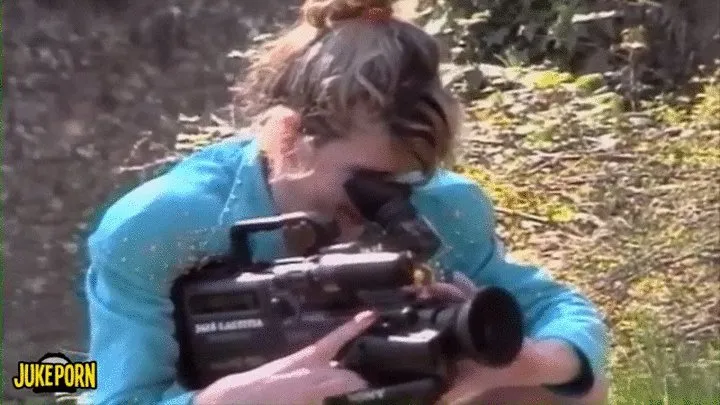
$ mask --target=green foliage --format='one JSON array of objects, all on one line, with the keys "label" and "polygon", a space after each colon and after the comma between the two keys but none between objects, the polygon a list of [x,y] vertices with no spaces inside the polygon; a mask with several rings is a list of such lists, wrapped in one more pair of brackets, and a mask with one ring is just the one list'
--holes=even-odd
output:
[{"label": "green foliage", "polygon": [[547,89],[557,89],[564,83],[569,83],[572,79],[572,75],[566,72],[561,72],[554,70],[539,70],[541,71],[532,72],[526,75],[524,79],[525,84],[532,88],[544,90]]},{"label": "green foliage", "polygon": [[579,1],[551,0],[547,1],[525,0],[478,0],[474,1],[460,0],[421,0],[421,7],[425,7],[420,19],[427,31],[434,35],[441,36],[456,45],[454,49],[454,61],[463,64],[471,62],[500,62],[507,65],[518,66],[539,63],[549,60],[558,66],[567,67],[571,57],[575,52],[578,38],[573,19],[583,9]]},{"label": "green foliage", "polygon": [[692,113],[696,119],[707,124],[707,126],[715,129],[720,128],[720,81],[715,80],[711,83],[705,85],[699,96],[699,101],[693,108]]},{"label": "green foliage", "polygon": [[604,84],[604,80],[601,74],[590,74],[586,75],[580,76],[575,80],[574,84],[578,90],[584,93],[583,94],[587,95],[601,88]]},{"label": "green foliage", "polygon": [[616,350],[615,363],[612,376],[612,386],[610,403],[619,405],[670,404],[715,404],[720,398],[720,360],[720,346],[717,341],[701,344],[676,344],[656,328],[657,320],[646,314],[638,314],[638,337],[631,343],[641,348],[631,361],[623,359],[622,346]]},{"label": "green foliage", "polygon": [[[554,70],[511,68],[504,77],[513,84],[489,88],[483,98],[470,101],[467,110],[475,128],[464,146],[463,162],[455,169],[480,183],[498,207],[499,231],[520,260],[543,264],[561,280],[579,287],[601,307],[613,332],[610,369],[613,380],[611,404],[711,404],[720,401],[720,323],[717,318],[720,283],[717,270],[720,193],[716,182],[720,167],[720,96],[716,74],[708,73],[691,89],[644,102],[639,112],[627,112],[621,95],[608,90],[597,76],[573,78]],[[567,211],[558,221],[552,210]]]}]

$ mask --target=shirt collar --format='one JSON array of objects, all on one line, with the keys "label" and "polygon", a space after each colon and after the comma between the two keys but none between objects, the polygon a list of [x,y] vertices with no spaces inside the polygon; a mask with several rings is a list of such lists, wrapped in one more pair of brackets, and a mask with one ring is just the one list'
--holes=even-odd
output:
[{"label": "shirt collar", "polygon": [[[229,215],[227,222],[230,227],[239,220],[272,216],[280,214],[269,189],[264,168],[264,157],[257,139],[253,138],[243,146],[243,157],[237,171],[235,181],[228,197],[229,201],[226,211]],[[268,261],[282,257],[285,253],[282,230],[252,234],[249,239],[254,261]]]}]

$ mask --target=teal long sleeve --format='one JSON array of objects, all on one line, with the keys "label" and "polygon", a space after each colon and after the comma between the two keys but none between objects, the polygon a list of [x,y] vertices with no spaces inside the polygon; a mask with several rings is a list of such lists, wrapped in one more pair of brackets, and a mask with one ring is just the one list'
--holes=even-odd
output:
[{"label": "teal long sleeve", "polygon": [[173,307],[170,297],[171,283],[183,267],[205,254],[213,253],[222,246],[212,246],[213,241],[223,241],[215,237],[220,219],[234,181],[240,145],[233,143],[236,153],[225,144],[207,149],[183,162],[167,174],[139,186],[110,207],[88,242],[90,265],[86,277],[85,289],[90,320],[90,340],[89,357],[98,363],[98,388],[91,395],[93,404],[147,404],[178,405],[191,403],[194,392],[183,389],[175,380],[178,346],[174,338]]}]

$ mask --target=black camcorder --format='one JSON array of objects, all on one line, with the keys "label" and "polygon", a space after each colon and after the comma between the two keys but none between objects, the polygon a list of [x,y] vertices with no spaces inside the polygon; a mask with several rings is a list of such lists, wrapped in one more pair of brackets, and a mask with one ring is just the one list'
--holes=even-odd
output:
[{"label": "black camcorder", "polygon": [[[500,367],[512,362],[520,350],[523,341],[521,311],[514,298],[502,288],[485,287],[464,303],[449,303],[416,295],[416,289],[400,288],[430,282],[437,276],[425,263],[441,247],[440,239],[432,228],[416,211],[409,200],[409,189],[374,172],[359,172],[344,185],[349,196],[375,232],[355,242],[336,243],[339,232],[335,222],[314,213],[301,212],[237,222],[230,230],[231,250],[225,255],[210,258],[188,270],[174,282],[171,292],[179,351],[178,380],[189,389],[202,389],[223,376],[253,369],[306,347],[351,319],[360,311],[371,309],[379,314],[378,322],[340,351],[336,359],[342,367],[355,371],[369,383],[369,389],[327,399],[325,404],[432,404],[443,393],[452,377],[452,361],[461,358],[469,358],[488,366]],[[253,233],[280,230],[284,228],[302,228],[312,235],[312,243],[304,254],[268,262],[253,262],[247,237]]]}]

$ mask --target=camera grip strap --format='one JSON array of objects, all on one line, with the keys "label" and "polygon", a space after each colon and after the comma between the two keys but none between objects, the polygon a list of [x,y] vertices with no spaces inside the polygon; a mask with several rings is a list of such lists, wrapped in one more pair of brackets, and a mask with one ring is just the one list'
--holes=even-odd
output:
[{"label": "camera grip strap", "polygon": [[442,384],[438,379],[432,378],[425,378],[417,380],[389,386],[365,389],[348,394],[326,398],[323,404],[328,405],[427,405],[433,404],[442,393]]}]

